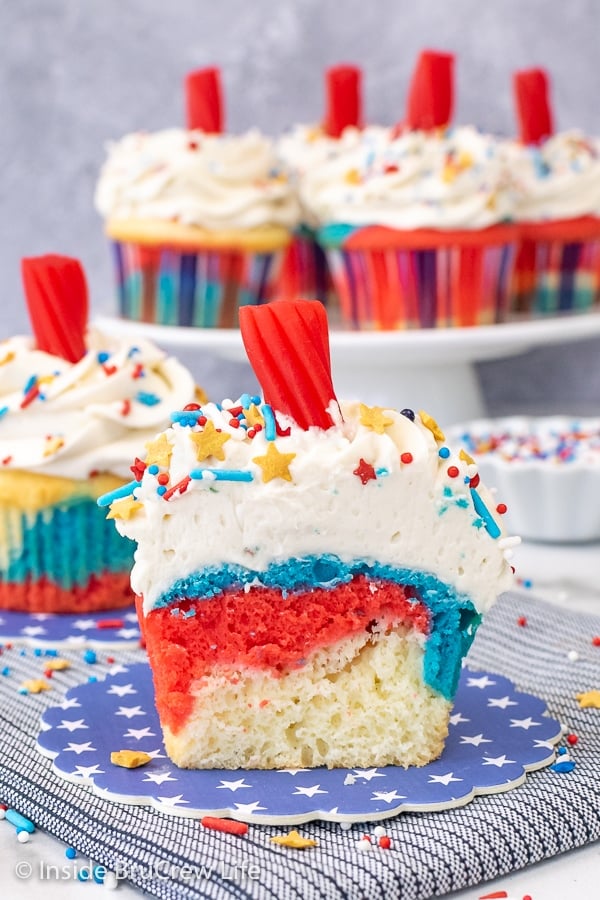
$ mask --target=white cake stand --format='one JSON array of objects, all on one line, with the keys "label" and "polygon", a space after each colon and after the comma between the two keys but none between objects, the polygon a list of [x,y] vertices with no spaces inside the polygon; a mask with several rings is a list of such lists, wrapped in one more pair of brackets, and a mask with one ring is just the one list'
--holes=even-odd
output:
[{"label": "white cake stand", "polygon": [[[485,411],[474,362],[509,357],[539,346],[581,340],[600,334],[600,312],[477,327],[378,332],[331,331],[330,338],[334,385],[339,397],[399,408],[406,406],[424,409],[448,425],[484,415]],[[147,324],[111,317],[97,317],[95,321],[98,327],[108,333],[147,338],[166,348],[200,349],[224,360],[240,362],[246,359],[239,331],[235,329],[208,329]]]}]

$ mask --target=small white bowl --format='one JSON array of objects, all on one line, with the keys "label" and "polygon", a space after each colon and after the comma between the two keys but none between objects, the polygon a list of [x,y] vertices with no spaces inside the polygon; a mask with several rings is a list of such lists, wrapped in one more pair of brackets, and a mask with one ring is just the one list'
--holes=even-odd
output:
[{"label": "small white bowl", "polygon": [[[527,540],[566,543],[600,541],[600,419],[565,416],[539,417],[518,416],[496,419],[481,419],[448,429],[447,437],[450,443],[464,448],[475,460],[482,480],[488,488],[497,489],[496,500],[508,506],[504,521],[508,531]],[[486,449],[486,439],[496,438],[497,445]]]}]

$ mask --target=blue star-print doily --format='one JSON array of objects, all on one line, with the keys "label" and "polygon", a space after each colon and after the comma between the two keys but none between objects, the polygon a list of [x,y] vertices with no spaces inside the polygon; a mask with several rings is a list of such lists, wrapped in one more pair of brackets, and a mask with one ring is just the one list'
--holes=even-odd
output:
[{"label": "blue star-print doily", "polygon": [[[230,817],[257,824],[294,825],[316,819],[351,822],[380,820],[405,811],[434,811],[466,804],[476,795],[507,790],[522,783],[528,772],[549,765],[555,758],[554,746],[561,736],[561,725],[546,714],[546,703],[532,695],[520,693],[506,677],[463,669],[450,722],[450,732],[442,757],[424,767],[353,769],[245,770],[183,770],[174,765],[166,756],[155,706],[151,672],[146,662],[115,667],[107,679],[70,688],[63,703],[44,711],[37,749],[52,759],[55,773],[70,781],[91,785],[100,796],[122,803],[149,804],[174,815]],[[110,752],[123,749],[144,750],[153,759],[138,769],[125,769],[110,763]]]},{"label": "blue star-print doily", "polygon": [[0,610],[0,642],[10,641],[31,646],[59,648],[72,648],[93,646],[108,647],[138,646],[140,642],[140,632],[134,604],[127,607],[99,612],[81,614],[61,613],[34,613]]}]

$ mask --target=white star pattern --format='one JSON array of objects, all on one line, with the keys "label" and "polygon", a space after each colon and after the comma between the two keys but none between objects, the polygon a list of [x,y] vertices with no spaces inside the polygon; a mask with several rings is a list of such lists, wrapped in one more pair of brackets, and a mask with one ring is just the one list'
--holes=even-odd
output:
[{"label": "white star pattern", "polygon": [[109,675],[115,675],[129,672],[128,668],[120,664],[116,664],[109,669]]},{"label": "white star pattern", "polygon": [[505,765],[514,764],[516,760],[507,759],[505,754],[495,758],[484,757],[483,760],[482,765],[492,765],[501,768]]},{"label": "white star pattern", "polygon": [[124,628],[117,631],[117,635],[125,639],[139,638],[140,633],[138,628],[130,628],[128,629]]},{"label": "white star pattern", "polygon": [[59,729],[65,729],[71,732],[81,729],[88,729],[89,726],[85,724],[84,718],[77,720],[62,720],[61,724],[56,727]]},{"label": "white star pattern", "polygon": [[159,796],[157,799],[162,803],[167,806],[171,807],[175,807],[181,804],[187,804],[190,802],[188,800],[184,800],[182,794],[174,796],[169,797],[163,796]]},{"label": "white star pattern", "polygon": [[155,733],[151,731],[149,727],[141,729],[135,729],[131,728],[124,734],[124,738],[133,738],[137,740],[147,737],[152,737],[156,736]]},{"label": "white star pattern", "polygon": [[356,776],[350,773],[347,773],[344,779],[344,785],[352,785],[356,783]]},{"label": "white star pattern", "polygon": [[326,794],[329,792],[320,789],[320,785],[318,784],[308,787],[296,786],[296,790],[292,793],[295,795],[302,795],[311,798],[317,794]]},{"label": "white star pattern", "polygon": [[81,619],[74,622],[72,627],[76,628],[79,630],[90,630],[96,628],[97,624],[96,620],[90,619]]},{"label": "white star pattern", "polygon": [[162,753],[160,748],[156,748],[158,749],[148,750],[143,751],[145,752],[153,759],[162,758],[166,758],[164,753]]},{"label": "white star pattern", "polygon": [[178,779],[171,777],[171,772],[161,773],[154,773],[148,772],[143,780],[147,782],[152,782],[158,785],[162,784],[169,781],[175,782]]},{"label": "white star pattern", "polygon": [[65,710],[73,708],[79,708],[82,706],[74,696],[70,698],[66,698],[59,705],[61,709]]},{"label": "white star pattern", "polygon": [[483,738],[483,734],[479,734],[474,736],[461,736],[460,739],[461,744],[466,744],[471,745],[477,747],[483,743],[488,743],[492,742],[490,739]]},{"label": "white star pattern", "polygon": [[31,637],[40,636],[38,635],[46,634],[46,629],[42,626],[26,626],[21,629],[21,633],[26,636]]},{"label": "white star pattern", "polygon": [[125,707],[121,706],[115,715],[124,716],[130,718],[141,715],[146,715],[139,705],[134,707]]},{"label": "white star pattern", "polygon": [[457,725],[461,723],[466,723],[470,721],[468,718],[463,717],[461,713],[455,713],[449,717],[449,721],[450,725]]},{"label": "white star pattern", "polygon": [[107,694],[115,695],[121,697],[128,695],[132,695],[137,693],[132,684],[125,685],[112,685],[107,692]]},{"label": "white star pattern", "polygon": [[261,806],[259,801],[254,801],[253,803],[247,804],[235,803],[236,812],[246,814],[251,814],[257,811],[267,809],[267,807]]},{"label": "white star pattern", "polygon": [[509,706],[515,706],[519,704],[515,701],[510,700],[508,695],[502,698],[488,698],[488,707],[492,708],[496,708],[505,709]]},{"label": "white star pattern", "polygon": [[384,773],[379,773],[377,768],[372,768],[367,770],[362,770],[354,769],[353,772],[356,777],[363,778],[368,782],[372,779],[378,777],[385,777]]},{"label": "white star pattern", "polygon": [[138,618],[137,613],[133,612],[132,613],[128,613],[123,617],[125,621],[137,623],[138,622]]},{"label": "white star pattern", "polygon": [[245,779],[241,778],[236,781],[221,780],[221,783],[217,787],[217,789],[226,789],[230,790],[234,792],[242,788],[251,788],[252,786],[245,783]]},{"label": "white star pattern", "polygon": [[388,792],[379,791],[375,791],[370,799],[373,801],[382,801],[387,803],[391,803],[399,800],[406,799],[406,797],[397,793],[395,789]]},{"label": "white star pattern", "polygon": [[37,621],[45,621],[53,617],[50,613],[33,613],[32,615],[31,613],[31,618]]},{"label": "white star pattern", "polygon": [[539,749],[537,748],[554,749],[555,745],[555,742],[548,740],[543,740],[535,739],[533,743],[534,748]]},{"label": "white star pattern", "polygon": [[534,722],[530,716],[523,719],[510,719],[510,728],[522,728],[527,730],[531,727],[538,726],[541,724],[535,720]]},{"label": "white star pattern", "polygon": [[95,752],[96,748],[91,746],[91,741],[84,743],[73,743],[69,742],[67,747],[63,748],[63,752],[73,752],[78,755],[84,752]]},{"label": "white star pattern", "polygon": [[298,769],[285,769],[275,770],[278,772],[282,774],[287,774],[296,775],[299,773],[310,771],[308,769],[304,768],[300,768]]},{"label": "white star pattern", "polygon": [[492,680],[486,675],[484,675],[479,678],[469,677],[467,681],[467,687],[476,687],[480,689],[484,689],[497,683]]},{"label": "white star pattern", "polygon": [[104,774],[104,771],[100,769],[97,764],[88,767],[80,766],[76,766],[75,771],[71,774],[79,776],[83,778],[89,778],[93,775]]},{"label": "white star pattern", "polygon": [[454,777],[453,772],[450,772],[443,775],[429,775],[429,783],[432,784],[436,783],[445,785],[446,786],[453,782],[459,782],[464,780],[462,778]]}]

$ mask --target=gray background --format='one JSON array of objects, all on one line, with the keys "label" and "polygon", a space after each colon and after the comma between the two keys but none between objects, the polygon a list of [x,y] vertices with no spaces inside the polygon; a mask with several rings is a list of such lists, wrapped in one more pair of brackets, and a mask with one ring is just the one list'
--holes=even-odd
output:
[{"label": "gray background", "polygon": [[[228,130],[239,131],[255,124],[271,134],[296,121],[316,121],[322,113],[322,75],[324,67],[345,60],[363,65],[366,79],[366,114],[368,121],[390,123],[402,117],[408,76],[420,49],[427,46],[455,51],[458,56],[456,122],[469,122],[507,134],[514,129],[510,84],[512,70],[541,64],[551,71],[556,122],[560,129],[578,125],[591,134],[600,134],[600,66],[598,62],[599,0],[378,0],[103,0],[0,0],[0,261],[1,267],[0,338],[28,329],[19,276],[19,258],[54,251],[79,257],[86,267],[95,312],[112,312],[113,297],[109,257],[92,203],[93,188],[106,140],[136,129],[152,129],[183,123],[182,78],[189,69],[215,63],[223,68]],[[533,405],[594,412],[600,392],[600,344],[593,340],[562,348],[544,348],[517,360],[487,363],[479,369],[492,412]],[[185,356],[212,393],[223,394],[243,389],[245,369],[227,369],[223,386],[214,361]]]}]

